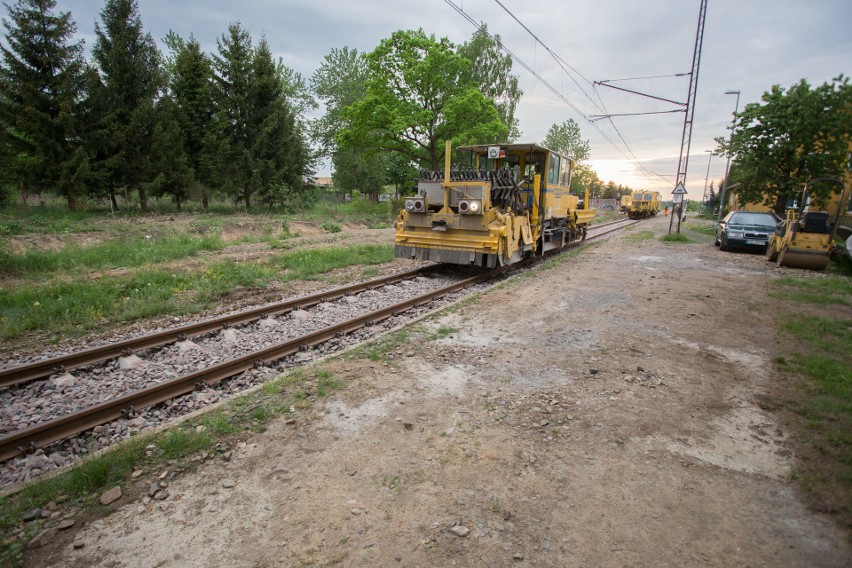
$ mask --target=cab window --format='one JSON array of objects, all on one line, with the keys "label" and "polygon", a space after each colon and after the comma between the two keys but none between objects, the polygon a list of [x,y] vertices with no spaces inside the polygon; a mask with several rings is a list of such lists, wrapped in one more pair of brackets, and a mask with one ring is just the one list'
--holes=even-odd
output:
[{"label": "cab window", "polygon": [[559,175],[560,157],[554,154],[550,154],[550,160],[548,174],[548,184],[553,185],[557,185],[559,182]]},{"label": "cab window", "polygon": [[560,172],[560,185],[566,187],[570,187],[570,161],[567,159],[562,159],[561,163]]},{"label": "cab window", "polygon": [[525,154],[524,167],[524,179],[532,181],[535,175],[538,174],[543,175],[543,171],[544,155],[538,152],[533,152]]}]

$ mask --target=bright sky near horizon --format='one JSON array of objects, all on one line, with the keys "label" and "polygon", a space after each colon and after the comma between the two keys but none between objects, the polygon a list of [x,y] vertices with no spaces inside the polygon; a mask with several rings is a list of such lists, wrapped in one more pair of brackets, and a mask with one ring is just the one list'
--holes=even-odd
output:
[{"label": "bright sky near horizon", "polygon": [[[195,35],[208,53],[216,50],[216,41],[232,22],[240,22],[255,40],[265,36],[274,54],[308,80],[332,48],[351,47],[368,53],[395,30],[423,28],[427,32],[462,44],[476,29],[450,5],[458,6],[476,22],[486,23],[491,34],[500,34],[503,44],[572,104],[565,102],[517,62],[514,67],[524,93],[517,112],[523,141],[540,142],[551,125],[573,118],[591,144],[591,164],[603,180],[669,194],[674,186],[684,113],[616,117],[591,123],[586,118],[601,113],[600,106],[610,113],[658,112],[679,108],[671,104],[594,85],[594,81],[688,73],[691,67],[701,0],[597,0],[593,3],[567,0],[361,0],[314,0],[305,3],[286,0],[137,0],[145,29],[160,43],[170,29],[182,36]],[[716,148],[714,138],[727,135],[737,97],[724,91],[740,91],[739,108],[759,98],[776,83],[786,88],[804,78],[814,86],[849,73],[852,60],[852,2],[842,0],[709,0],[697,92],[687,184],[690,199],[701,198],[708,169],[710,181],[722,178],[726,159],[705,152]],[[618,86],[676,101],[687,101],[688,77],[662,77],[617,82]],[[104,4],[99,0],[58,0],[58,9],[71,12],[88,49],[94,44],[94,25]],[[564,61],[560,67],[552,54]]]}]

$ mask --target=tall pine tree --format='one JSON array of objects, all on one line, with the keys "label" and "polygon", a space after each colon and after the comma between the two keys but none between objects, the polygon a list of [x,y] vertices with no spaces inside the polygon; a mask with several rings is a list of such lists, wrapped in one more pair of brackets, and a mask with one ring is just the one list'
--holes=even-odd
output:
[{"label": "tall pine tree", "polygon": [[54,190],[66,197],[69,209],[75,209],[85,190],[84,182],[88,165],[86,154],[80,146],[76,128],[76,120],[82,84],[83,60],[81,42],[71,43],[76,27],[69,12],[55,13],[56,0],[20,0],[8,7],[9,19],[2,19],[6,31],[6,45],[0,45],[3,61],[0,71],[0,112],[2,165],[6,178],[18,183],[25,206],[30,191]]},{"label": "tall pine tree", "polygon": [[216,105],[221,114],[222,138],[226,145],[226,151],[222,157],[224,189],[237,201],[242,200],[247,210],[251,206],[252,186],[250,182],[251,170],[249,157],[251,120],[252,44],[249,33],[238,24],[230,24],[227,33],[217,40],[219,54],[213,56],[216,90]]},{"label": "tall pine tree", "polygon": [[154,100],[160,88],[159,53],[151,34],[144,34],[136,0],[108,0],[100,14],[102,23],[95,25],[96,42],[92,54],[99,71],[103,92],[100,96],[105,108],[99,122],[102,133],[99,138],[105,142],[104,160],[99,163],[111,188],[137,189],[141,210],[147,210],[146,183],[155,177],[150,161],[155,122]]}]

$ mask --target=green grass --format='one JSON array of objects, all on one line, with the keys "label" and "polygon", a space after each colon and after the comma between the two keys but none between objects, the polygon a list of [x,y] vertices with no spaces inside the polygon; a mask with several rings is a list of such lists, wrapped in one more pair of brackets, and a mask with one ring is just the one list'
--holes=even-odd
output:
[{"label": "green grass", "polygon": [[792,278],[780,278],[774,282],[775,289],[770,293],[773,297],[796,302],[823,305],[837,304],[848,305],[852,302],[852,280],[843,277],[831,276],[833,277],[800,279]]},{"label": "green grass", "polygon": [[663,236],[659,239],[666,243],[692,243],[697,242],[682,233],[673,233],[675,232]]},{"label": "green grass", "polygon": [[801,385],[803,391],[796,408],[811,433],[810,443],[826,459],[825,463],[805,464],[796,471],[797,477],[809,490],[824,494],[848,514],[852,511],[852,319],[809,314],[807,304],[822,306],[848,306],[852,284],[848,279],[829,277],[825,278],[779,279],[774,284],[773,296],[788,301],[796,310],[781,317],[778,324],[781,330],[801,343],[802,347],[789,355],[775,361],[779,369],[796,372],[804,379]]},{"label": "green grass", "polygon": [[394,257],[393,246],[364,245],[342,248],[323,249],[278,255],[263,263],[218,262],[198,271],[188,272],[141,269],[128,276],[82,279],[67,282],[56,278],[42,285],[22,286],[12,289],[0,289],[0,338],[11,339],[38,331],[49,331],[54,341],[66,335],[78,336],[107,324],[117,324],[151,317],[196,313],[211,306],[217,300],[236,288],[260,289],[274,280],[282,282],[303,279],[316,279],[328,271],[356,264],[378,264],[392,261]]},{"label": "green grass", "polygon": [[331,270],[353,265],[372,265],[392,262],[395,258],[393,245],[360,245],[343,248],[318,249],[309,251],[287,254],[283,256],[277,264],[287,271],[284,276],[287,280],[304,279],[308,280],[315,279],[320,275]]},{"label": "green grass", "polygon": [[689,231],[706,235],[710,235],[715,237],[717,229],[717,225],[715,223],[711,224],[701,223],[699,224],[690,224],[688,227]]},{"label": "green grass", "polygon": [[42,207],[26,209],[14,207],[0,208],[0,236],[7,236],[36,233],[53,234],[61,234],[99,232],[103,230],[93,222],[105,216],[100,212],[70,212],[57,208]]},{"label": "green grass", "polygon": [[61,271],[65,273],[87,269],[110,269],[166,262],[192,256],[201,251],[219,250],[226,246],[218,235],[195,237],[188,234],[153,239],[141,238],[132,238],[122,242],[115,241],[84,248],[75,246],[59,251],[42,252],[31,251],[21,255],[0,254],[0,271],[7,275],[20,276],[37,276],[52,272]]},{"label": "green grass", "polygon": [[656,234],[652,231],[641,231],[634,234],[625,235],[623,239],[629,242],[640,242],[653,239]]}]

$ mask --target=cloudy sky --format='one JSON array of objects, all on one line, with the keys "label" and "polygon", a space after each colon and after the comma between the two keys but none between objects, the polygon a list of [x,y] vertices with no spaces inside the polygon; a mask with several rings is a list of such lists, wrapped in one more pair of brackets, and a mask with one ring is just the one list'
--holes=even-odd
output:
[{"label": "cloudy sky", "polygon": [[[618,133],[607,120],[590,123],[586,117],[601,113],[591,101],[601,102],[609,113],[668,111],[677,106],[591,84],[595,81],[687,73],[691,69],[700,0],[538,0],[499,0],[506,10],[494,0],[451,0],[454,4],[502,38],[504,44],[578,109],[579,113],[518,64],[514,65],[524,93],[518,112],[523,141],[541,142],[550,125],[574,118],[591,144],[591,163],[603,180],[670,193],[674,185],[684,114],[613,117]],[[739,106],[755,101],[775,83],[787,87],[805,77],[813,86],[852,72],[852,1],[842,0],[709,0],[698,84],[687,185],[691,198],[701,198],[708,168],[710,181],[722,178],[726,161],[704,151],[715,148],[714,138],[727,135],[737,97],[723,92],[741,90]],[[422,29],[461,44],[476,30],[444,0],[138,0],[144,26],[159,42],[170,29],[185,37],[192,32],[209,52],[231,22],[240,22],[256,39],[264,35],[275,55],[308,79],[332,48],[348,47],[368,52],[397,29]],[[677,101],[687,101],[688,77],[663,77],[616,82],[618,86]],[[99,0],[58,0],[58,9],[71,11],[88,48],[94,44],[94,24],[104,3]],[[547,49],[567,63],[568,73],[554,61]],[[523,23],[540,41],[536,41],[508,12]]]}]

